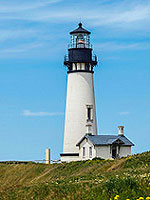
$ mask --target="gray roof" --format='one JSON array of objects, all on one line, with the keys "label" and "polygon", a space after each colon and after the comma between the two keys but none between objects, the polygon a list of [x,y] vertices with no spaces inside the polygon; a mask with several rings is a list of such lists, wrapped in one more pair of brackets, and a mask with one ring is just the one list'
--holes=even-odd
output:
[{"label": "gray roof", "polygon": [[115,143],[119,142],[121,145],[126,146],[134,146],[134,145],[129,139],[124,136],[112,135],[92,135],[86,134],[77,144],[76,146],[79,146],[82,141],[86,138],[90,140],[93,144],[98,146],[103,145],[113,145],[111,144]]}]

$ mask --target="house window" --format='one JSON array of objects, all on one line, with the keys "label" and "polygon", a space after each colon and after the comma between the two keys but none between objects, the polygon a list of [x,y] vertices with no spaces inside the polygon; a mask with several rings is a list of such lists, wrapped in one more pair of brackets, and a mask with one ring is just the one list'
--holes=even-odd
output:
[{"label": "house window", "polygon": [[91,105],[87,105],[87,121],[91,121],[92,123],[93,119],[93,106]]},{"label": "house window", "polygon": [[110,144],[110,155],[112,152],[112,146]]},{"label": "house window", "polygon": [[92,155],[92,147],[89,147],[89,156],[91,159]]},{"label": "house window", "polygon": [[85,157],[85,147],[83,147],[83,157]]}]

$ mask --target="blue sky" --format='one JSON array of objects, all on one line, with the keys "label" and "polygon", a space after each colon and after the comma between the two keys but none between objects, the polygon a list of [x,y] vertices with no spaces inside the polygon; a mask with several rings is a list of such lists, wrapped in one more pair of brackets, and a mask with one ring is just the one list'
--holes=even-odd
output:
[{"label": "blue sky", "polygon": [[99,134],[117,134],[117,125],[125,125],[125,135],[135,143],[132,153],[136,153],[149,150],[150,144],[150,54],[150,0],[94,0],[82,0],[78,1],[72,0],[1,0],[0,7],[0,133],[1,137],[0,144],[0,160],[39,160],[44,159],[45,153],[45,149],[49,147],[52,153],[52,159],[58,159],[63,145],[64,117],[67,80],[67,75],[65,67],[63,65],[63,58],[67,51],[67,46],[70,39],[69,32],[77,27],[81,19],[84,27],[92,32],[91,41],[94,47],[94,53],[99,57],[99,63],[95,70],[94,76],[98,129]]}]

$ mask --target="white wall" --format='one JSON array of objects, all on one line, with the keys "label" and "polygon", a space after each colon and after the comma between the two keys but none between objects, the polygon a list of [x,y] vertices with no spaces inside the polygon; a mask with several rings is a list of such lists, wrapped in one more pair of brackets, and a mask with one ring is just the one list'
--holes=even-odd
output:
[{"label": "white wall", "polygon": [[125,157],[129,155],[131,155],[131,147],[129,146],[121,146],[120,149],[120,157]]},{"label": "white wall", "polygon": [[112,153],[110,151],[110,145],[106,146],[97,146],[95,147],[96,151],[96,157],[99,157],[105,159],[111,159],[112,157]]},{"label": "white wall", "polygon": [[[80,144],[79,155],[80,160],[84,160],[93,159],[96,155],[96,153],[94,145],[87,139],[86,139]],[[89,152],[89,147],[92,147],[92,157],[90,157]],[[85,147],[85,157],[83,157],[83,147]]]},{"label": "white wall", "polygon": [[82,72],[77,72],[73,73],[69,73],[68,75],[67,96],[66,105],[65,124],[64,139],[64,143],[63,152],[66,153],[78,153],[79,151],[78,147],[75,146],[86,133],[86,123],[87,125],[86,118],[86,105],[93,105],[93,119],[92,130],[93,134],[97,134],[96,116],[95,105],[94,89],[93,80],[93,75],[92,73]]},{"label": "white wall", "polygon": [[[100,157],[106,159],[111,159],[112,157],[112,152],[110,152],[110,145],[106,146],[98,146],[94,149],[96,149],[96,157]],[[129,146],[120,146],[120,150],[119,155],[120,159],[122,157],[127,157],[125,156],[131,155],[131,147]]]},{"label": "white wall", "polygon": [[80,160],[79,157],[80,156],[61,156],[61,162],[65,162],[78,161]]},{"label": "white wall", "polygon": [[46,149],[45,156],[45,162],[46,164],[50,164],[50,149]]},{"label": "white wall", "polygon": [[[112,159],[112,149],[110,152],[110,145],[104,146],[94,146],[89,140],[85,139],[80,145],[79,155],[79,159],[81,160],[85,160],[92,159],[96,157],[102,158],[105,159]],[[129,146],[121,146],[120,149],[119,157],[125,157],[129,155],[131,155],[131,147]],[[89,157],[89,147],[92,147],[92,158]],[[85,157],[83,157],[83,148],[84,146],[86,151],[85,153]]]}]

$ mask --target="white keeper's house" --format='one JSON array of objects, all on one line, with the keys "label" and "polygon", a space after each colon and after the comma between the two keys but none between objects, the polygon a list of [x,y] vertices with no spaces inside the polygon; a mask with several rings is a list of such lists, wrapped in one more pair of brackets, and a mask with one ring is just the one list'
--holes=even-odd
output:
[{"label": "white keeper's house", "polygon": [[90,32],[83,28],[81,23],[79,23],[79,27],[70,33],[71,37],[71,41],[68,50],[68,54],[65,58],[64,63],[67,66],[68,70],[67,96],[66,103],[65,124],[64,137],[63,153],[60,154],[62,162],[66,162],[84,160],[92,159],[96,157],[107,159],[113,159],[127,156],[131,154],[131,148],[134,144],[128,139],[124,135],[124,126],[118,126],[118,131],[117,135],[97,135],[97,130],[96,113],[95,102],[94,89],[93,78],[94,68],[97,64],[97,58],[95,54],[94,56],[92,50],[92,46],[90,43]]}]

